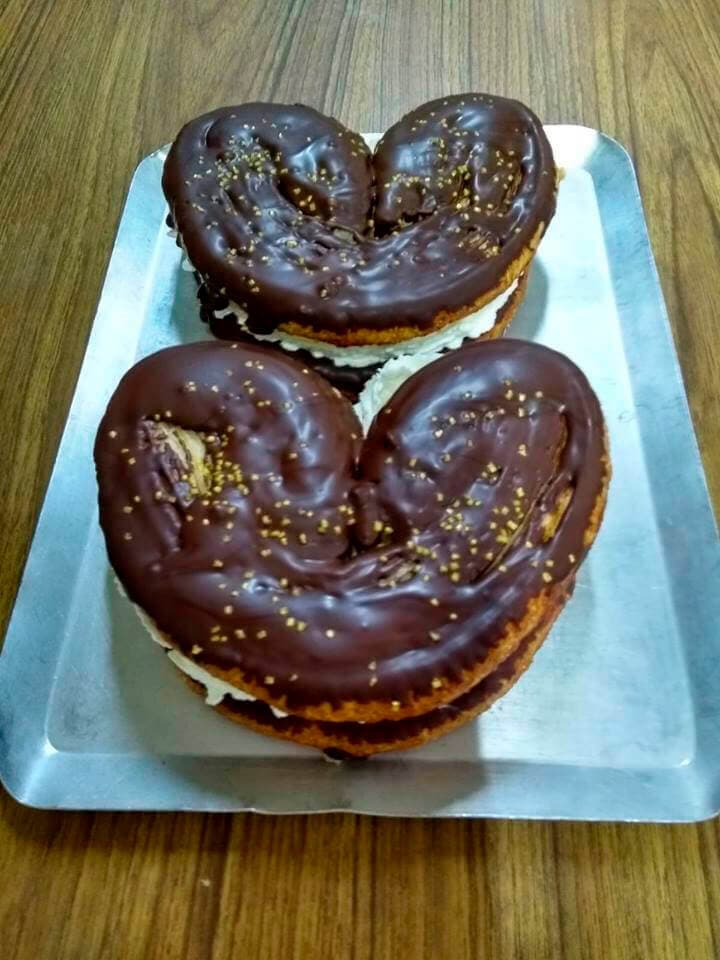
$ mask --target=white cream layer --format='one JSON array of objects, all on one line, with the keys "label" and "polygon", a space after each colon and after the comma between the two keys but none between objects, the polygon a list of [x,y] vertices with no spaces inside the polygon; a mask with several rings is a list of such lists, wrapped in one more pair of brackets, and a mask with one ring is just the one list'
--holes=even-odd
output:
[{"label": "white cream layer", "polygon": [[[206,688],[205,703],[211,706],[216,706],[221,703],[225,696],[229,696],[236,700],[254,702],[256,698],[244,691],[218,678],[193,661],[186,657],[165,640],[152,619],[138,605],[132,604],[140,620],[154,641],[166,650],[168,658],[173,662],[176,667],[192,679]],[[285,717],[289,714],[269,704],[266,704],[277,718]],[[116,583],[122,595],[127,596],[117,577]]]},{"label": "white cream layer", "polygon": [[376,414],[387,402],[402,384],[417,371],[442,356],[443,351],[422,352],[411,355],[400,356],[389,360],[367,381],[354,406],[354,410],[360,421],[366,434]]},{"label": "white cream layer", "polygon": [[[229,696],[236,700],[253,702],[257,699],[244,691],[218,678],[173,648],[168,651],[168,657],[178,668],[192,679],[205,687],[206,691],[205,702],[211,706],[216,706],[221,703],[225,696]],[[266,704],[277,718],[286,717],[288,714],[269,704]]]},{"label": "white cream layer", "polygon": [[508,301],[517,288],[518,282],[517,278],[505,291],[477,311],[437,331],[402,341],[398,343],[342,347],[303,337],[293,336],[277,331],[267,334],[258,334],[248,330],[246,325],[247,313],[236,303],[231,300],[227,307],[213,312],[216,318],[220,319],[229,314],[235,315],[242,330],[260,341],[280,343],[283,348],[291,352],[303,349],[311,353],[314,357],[328,359],[337,366],[361,367],[385,362],[399,356],[434,353],[444,349],[457,349],[465,338],[476,338],[492,329],[496,321],[497,314]]}]

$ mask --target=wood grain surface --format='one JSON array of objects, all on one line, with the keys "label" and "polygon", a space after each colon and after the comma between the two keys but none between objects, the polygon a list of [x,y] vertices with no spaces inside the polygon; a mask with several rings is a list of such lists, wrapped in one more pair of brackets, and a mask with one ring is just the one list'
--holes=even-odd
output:
[{"label": "wood grain surface", "polygon": [[[720,119],[717,108],[720,67],[720,8],[716,0],[346,0],[208,2],[132,0],[0,0],[0,501],[4,523],[0,562],[0,628],[8,616],[78,371],[131,173],[142,156],[172,138],[183,121],[215,105],[253,98],[305,101],[361,130],[380,130],[412,106],[448,92],[485,90],[521,98],[549,122],[576,122],[599,127],[627,145],[637,165],[649,225],[714,501],[720,504],[720,344]],[[64,960],[258,957],[374,960],[485,957],[503,960],[642,958],[720,958],[720,832],[717,822],[687,827],[521,823],[389,821],[343,816],[275,819],[247,816],[65,814],[24,810],[4,796],[0,800],[0,956],[5,960]]]}]

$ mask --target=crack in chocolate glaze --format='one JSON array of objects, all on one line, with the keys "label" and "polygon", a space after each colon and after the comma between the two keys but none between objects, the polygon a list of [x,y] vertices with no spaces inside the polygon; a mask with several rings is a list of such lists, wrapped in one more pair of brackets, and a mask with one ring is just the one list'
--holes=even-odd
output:
[{"label": "crack in chocolate glaze", "polygon": [[[349,404],[321,377],[291,359],[251,344],[201,343],[165,349],[139,362],[121,380],[100,426],[95,447],[101,520],[111,562],[128,594],[184,654],[286,712],[324,718],[327,706],[354,701],[356,719],[376,719],[377,702],[391,702],[398,718],[423,713],[447,685],[449,699],[467,690],[513,651],[506,645],[508,623],[524,621],[535,600],[573,575],[591,543],[587,533],[610,478],[600,404],[581,371],[563,355],[529,342],[499,340],[470,344],[431,363],[407,380],[374,420],[366,438]],[[182,433],[170,450],[165,436],[173,429]]]},{"label": "crack in chocolate glaze", "polygon": [[555,210],[556,172],[550,146],[538,118],[519,102],[480,94],[465,94],[432,101],[411,112],[386,132],[372,155],[359,135],[307,106],[254,103],[214,110],[186,124],[173,144],[164,167],[163,184],[171,215],[192,263],[215,296],[231,299],[248,312],[248,328],[260,333],[293,324],[342,344],[351,331],[363,330],[380,343],[387,332],[398,329],[431,330],[440,317],[456,318],[469,312],[484,297],[507,287],[534,248]]}]

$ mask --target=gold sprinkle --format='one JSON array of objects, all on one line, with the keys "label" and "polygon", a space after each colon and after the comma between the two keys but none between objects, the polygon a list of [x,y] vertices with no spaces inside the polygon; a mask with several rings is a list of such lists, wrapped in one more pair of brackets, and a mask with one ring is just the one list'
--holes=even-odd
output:
[{"label": "gold sprinkle", "polygon": [[572,553],[571,552],[568,556],[570,563],[575,563],[576,561],[576,556]]},{"label": "gold sprinkle", "polygon": [[439,606],[440,602],[438,598],[432,597],[429,601],[431,605],[436,607]]},{"label": "gold sprinkle", "polygon": [[374,672],[377,668],[377,662],[374,660],[368,664],[368,669]]},{"label": "gold sprinkle", "polygon": [[449,613],[449,619],[452,621],[456,621],[458,618],[458,614],[454,612],[450,612],[452,613]]},{"label": "gold sprinkle", "polygon": [[244,630],[240,629],[235,629],[234,632],[235,637],[239,639],[244,639],[246,635]]},{"label": "gold sprinkle", "polygon": [[202,647],[196,644],[192,646],[191,653],[193,655],[197,655],[201,653],[203,649]]},{"label": "gold sprinkle", "polygon": [[442,687],[443,685],[443,680],[440,678],[433,678],[431,685],[433,689],[438,689]]},{"label": "gold sprinkle", "polygon": [[226,615],[231,615],[234,611],[234,609],[232,605],[228,605],[224,606],[223,611]]},{"label": "gold sprinkle", "polygon": [[131,541],[133,538],[131,533],[127,532],[124,535],[124,539],[127,541]]},{"label": "gold sprinkle", "polygon": [[327,629],[325,632],[326,637],[330,638],[331,639],[335,637],[335,630],[331,629]]},{"label": "gold sprinkle", "polygon": [[115,439],[117,436],[117,431],[113,430],[110,430],[108,434],[108,435],[111,439]]},{"label": "gold sprinkle", "polygon": [[518,447],[518,452],[521,456],[526,457],[527,455],[527,448],[525,444],[520,444]]},{"label": "gold sprinkle", "polygon": [[432,630],[434,631],[429,631],[428,635],[431,641],[436,642],[438,642],[441,638],[439,632]]},{"label": "gold sprinkle", "polygon": [[218,559],[214,559],[212,564],[213,568],[220,569],[224,567],[224,562]]},{"label": "gold sprinkle", "polygon": [[267,685],[273,685],[275,681],[274,675],[273,677],[269,675],[264,677],[264,683]]},{"label": "gold sprinkle", "polygon": [[546,570],[542,574],[542,579],[547,583],[551,582],[553,578],[552,577]]},{"label": "gold sprinkle", "polygon": [[393,711],[397,711],[400,709],[401,705],[400,701],[394,700],[392,701],[391,702],[391,706]]},{"label": "gold sprinkle", "polygon": [[369,679],[369,686],[372,687],[377,684],[378,680],[379,679],[375,676],[374,676]]}]

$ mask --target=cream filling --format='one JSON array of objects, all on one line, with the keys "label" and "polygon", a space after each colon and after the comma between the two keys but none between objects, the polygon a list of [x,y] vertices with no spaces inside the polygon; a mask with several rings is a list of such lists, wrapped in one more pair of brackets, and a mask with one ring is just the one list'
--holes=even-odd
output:
[{"label": "cream filling", "polygon": [[[173,662],[176,667],[192,679],[206,688],[205,703],[211,706],[218,706],[226,695],[236,700],[253,702],[257,699],[243,690],[218,678],[182,654],[166,640],[152,619],[138,605],[133,604],[136,613],[153,640],[165,650],[169,659]],[[277,718],[283,718],[289,714],[269,704],[266,704]],[[127,595],[119,580],[115,578],[118,589],[123,596]]]},{"label": "cream filling", "polygon": [[274,331],[268,334],[257,334],[246,328],[247,314],[234,300],[225,308],[213,311],[214,316],[219,319],[234,313],[241,329],[260,341],[278,343],[287,351],[292,352],[302,349],[311,353],[313,357],[327,359],[337,366],[361,367],[382,363],[402,355],[433,354],[440,350],[455,349],[467,338],[474,339],[491,330],[495,324],[498,312],[503,308],[517,288],[519,280],[515,279],[507,289],[480,309],[432,333],[404,340],[397,343],[341,347],[305,337],[292,336],[280,331]]},{"label": "cream filling", "polygon": [[422,352],[411,355],[399,356],[389,360],[367,381],[353,408],[361,423],[366,434],[376,414],[387,402],[404,382],[420,369],[442,356],[442,351]]},{"label": "cream filling", "polygon": [[[167,654],[169,659],[183,672],[192,679],[205,687],[206,691],[205,702],[211,706],[218,706],[225,697],[229,696],[236,700],[253,702],[257,699],[244,691],[218,678],[179,652],[175,649],[170,649]],[[288,714],[271,705],[266,703],[276,718],[282,718],[288,716]]]}]

